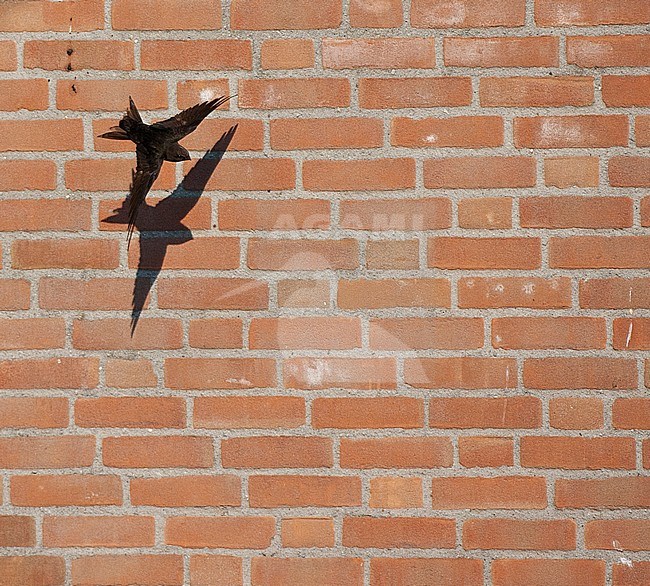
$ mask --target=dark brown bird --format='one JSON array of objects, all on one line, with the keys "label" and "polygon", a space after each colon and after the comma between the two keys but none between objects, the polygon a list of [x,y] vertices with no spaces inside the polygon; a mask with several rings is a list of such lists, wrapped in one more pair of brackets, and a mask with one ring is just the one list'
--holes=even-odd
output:
[{"label": "dark brown bird", "polygon": [[129,96],[129,107],[118,126],[112,128],[98,137],[117,140],[130,140],[136,144],[137,167],[132,172],[132,180],[130,188],[127,241],[129,246],[136,223],[138,210],[145,199],[159,173],[164,161],[178,162],[191,159],[189,152],[177,142],[193,132],[208,115],[221,105],[229,100],[231,96],[222,97],[195,105],[166,120],[149,125],[144,123],[133,100]]}]

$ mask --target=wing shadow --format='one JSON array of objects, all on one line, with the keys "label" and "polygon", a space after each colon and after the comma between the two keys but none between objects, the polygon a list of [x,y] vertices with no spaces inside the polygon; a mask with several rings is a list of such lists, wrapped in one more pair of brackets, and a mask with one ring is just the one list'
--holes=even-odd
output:
[{"label": "wing shadow", "polygon": [[[193,239],[192,231],[181,222],[196,205],[201,197],[209,179],[216,169],[232,140],[237,129],[237,124],[225,132],[221,137],[188,172],[178,187],[167,197],[154,206],[145,202],[141,205],[135,225],[139,232],[139,259],[133,291],[131,321],[131,336],[133,336],[147,298],[161,271],[168,247],[185,243]],[[114,210],[114,215],[103,219],[102,222],[128,225],[129,194],[118,209]]]}]

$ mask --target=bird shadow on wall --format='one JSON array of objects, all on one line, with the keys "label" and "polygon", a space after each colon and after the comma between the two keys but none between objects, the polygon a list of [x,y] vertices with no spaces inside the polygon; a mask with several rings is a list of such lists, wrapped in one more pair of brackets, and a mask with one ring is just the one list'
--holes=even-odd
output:
[{"label": "bird shadow on wall", "polygon": [[[190,170],[176,189],[167,197],[153,206],[143,202],[138,214],[135,225],[139,232],[139,258],[132,296],[131,329],[132,337],[148,296],[162,269],[169,245],[180,245],[193,239],[192,231],[181,222],[191,211],[199,201],[210,178],[216,169],[228,148],[237,130],[237,125],[233,125]],[[130,193],[119,208],[115,210],[113,215],[102,220],[102,222],[127,225]]]}]

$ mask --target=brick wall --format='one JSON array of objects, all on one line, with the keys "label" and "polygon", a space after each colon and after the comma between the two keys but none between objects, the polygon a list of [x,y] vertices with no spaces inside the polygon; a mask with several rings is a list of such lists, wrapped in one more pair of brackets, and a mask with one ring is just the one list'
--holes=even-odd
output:
[{"label": "brick wall", "polygon": [[[650,584],[650,278],[650,48],[648,0],[8,0],[0,3],[0,248],[0,585],[435,586],[640,586]],[[132,145],[94,138],[121,117],[130,94],[150,122],[224,92],[238,94],[184,141],[194,161],[165,165],[138,223],[144,236],[127,251],[123,202],[134,160]]]}]

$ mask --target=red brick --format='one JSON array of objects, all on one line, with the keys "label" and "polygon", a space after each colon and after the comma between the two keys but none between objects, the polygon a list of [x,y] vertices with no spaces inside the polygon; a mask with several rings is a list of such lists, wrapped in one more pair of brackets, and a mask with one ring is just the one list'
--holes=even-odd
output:
[{"label": "red brick", "polygon": [[576,546],[576,523],[572,520],[546,520],[538,519],[532,520],[497,518],[487,518],[483,519],[469,519],[463,523],[463,545],[465,549],[484,549],[541,550],[574,550]]},{"label": "red brick", "polygon": [[555,489],[555,505],[559,508],[599,508],[603,509],[614,508],[635,508],[640,507],[647,508],[650,504],[650,478],[634,476],[632,477],[621,477],[581,479],[557,479]]},{"label": "red brick", "polygon": [[605,75],[602,79],[602,95],[604,103],[610,107],[621,107],[646,106],[650,105],[650,97],[647,92],[650,87],[650,75],[645,75],[625,76]]},{"label": "red brick", "polygon": [[191,347],[202,348],[243,348],[242,325],[242,320],[235,318],[207,318],[205,319],[194,319],[190,321],[189,332],[189,343]]},{"label": "red brick", "polygon": [[89,310],[104,310],[129,309],[132,303],[133,279],[119,278],[97,278],[88,280],[82,279],[56,278],[45,277],[40,280],[39,287],[39,306],[44,309],[72,310],[76,309]]},{"label": "red brick", "polygon": [[5,311],[10,310],[29,309],[30,305],[30,282],[24,279],[0,279],[0,310]]},{"label": "red brick", "polygon": [[309,191],[371,191],[400,190],[415,187],[415,160],[407,158],[399,159],[382,159],[347,161],[341,160],[311,160],[303,162],[303,186]]},{"label": "red brick", "polygon": [[27,547],[36,545],[36,528],[34,518],[26,516],[14,516],[4,515],[0,517],[0,547]]},{"label": "red brick", "polygon": [[[0,80],[0,111],[18,111],[23,109],[31,111],[47,109],[49,101],[48,91],[48,80],[39,78],[40,79],[6,79]],[[15,121],[3,121],[3,126],[12,125],[17,128],[18,124],[29,126],[34,126],[34,122],[42,124],[46,121],[29,121],[23,120],[19,122]],[[20,137],[13,137],[19,141]],[[12,138],[12,137],[2,137],[5,139]]]},{"label": "red brick", "polygon": [[134,70],[134,44],[130,41],[98,40],[87,41],[81,40],[55,40],[51,41],[41,40],[27,40],[24,46],[24,68],[36,68],[48,70],[61,70],[74,71],[87,69],[98,70]]},{"label": "red brick", "polygon": [[443,318],[407,318],[379,318],[370,320],[370,348],[381,350],[415,350],[434,349],[453,350],[477,348],[482,347],[484,342],[483,323],[482,318],[465,318],[461,317]]},{"label": "red brick", "polygon": [[346,39],[323,39],[322,44],[322,59],[324,68],[339,69],[373,68],[380,69],[400,69],[431,68],[435,67],[435,43],[433,38],[423,38],[409,37],[407,38]]},{"label": "red brick", "polygon": [[538,0],[535,4],[535,21],[538,26],[586,26],[604,24],[645,24],[650,22],[650,6],[643,0],[629,0],[623,3],[612,0],[608,0],[595,4],[589,0]]},{"label": "red brick", "polygon": [[54,475],[36,475],[32,474],[25,476],[12,475],[11,480],[11,501],[13,505],[27,507],[70,506],[83,506],[122,505],[122,482],[118,476],[106,475],[76,474]]},{"label": "red brick", "polygon": [[613,564],[613,582],[614,586],[642,586],[650,580],[650,563],[643,561],[634,561],[632,569],[626,564]]},{"label": "red brick", "polygon": [[418,388],[437,389],[478,389],[493,388],[498,389],[515,388],[517,384],[517,373],[516,362],[510,358],[454,357],[450,358],[404,358],[404,382],[410,386]]},{"label": "red brick", "polygon": [[25,350],[55,348],[62,348],[65,343],[65,321],[60,318],[15,318],[13,319],[0,319],[0,350]]},{"label": "red brick", "polygon": [[466,397],[434,398],[430,400],[429,407],[430,411],[429,420],[430,427],[451,429],[458,428],[473,428],[526,429],[537,428],[542,425],[542,405],[540,399],[530,396],[509,396],[489,398]]},{"label": "red brick", "polygon": [[66,32],[80,32],[104,29],[104,8],[102,0],[85,0],[81,1],[69,0],[64,0],[54,3],[47,0],[38,0],[29,2],[7,2],[0,6],[0,30],[14,32],[30,31],[47,32],[51,31]]},{"label": "red brick", "polygon": [[307,0],[290,1],[284,0],[233,0],[230,7],[231,11],[230,25],[232,29],[257,30],[318,29],[336,28],[340,26],[342,21],[342,9],[341,0],[325,0],[317,5]]},{"label": "red brick", "polygon": [[486,478],[482,477],[436,477],[432,479],[432,496],[434,509],[544,509],[547,505],[546,485],[544,477],[518,476],[499,476]]},{"label": "red brick", "polygon": [[[229,82],[227,78],[215,79],[186,80],[177,82],[177,105],[179,109],[184,109],[190,107],[198,102],[208,99],[213,99],[220,96],[229,95]],[[217,110],[230,110],[230,101],[228,101],[218,107]]]},{"label": "red brick", "polygon": [[333,464],[333,447],[331,438],[284,436],[282,437],[244,437],[223,439],[221,443],[221,449],[222,467],[227,468],[320,468],[325,467],[330,468]]},{"label": "red brick", "polygon": [[489,467],[512,466],[514,463],[514,443],[513,438],[481,436],[475,437],[469,437],[463,436],[458,438],[459,454],[459,461],[461,466],[470,468],[475,467]]},{"label": "red brick", "polygon": [[633,469],[635,465],[635,444],[633,438],[615,437],[532,437],[528,436],[520,438],[520,453],[521,465],[525,467],[591,470],[608,469]]},{"label": "red brick", "polygon": [[525,0],[462,0],[452,3],[435,0],[414,0],[411,9],[411,23],[414,27],[431,28],[461,28],[494,27],[501,26],[508,27],[523,26],[525,19]]},{"label": "red brick", "polygon": [[173,477],[145,478],[132,478],[130,482],[130,498],[133,505],[168,507],[204,507],[241,506],[241,494],[240,479],[233,475],[221,474],[217,475],[211,474],[202,476],[196,475],[186,475]]},{"label": "red brick", "polygon": [[424,198],[412,198],[406,199],[343,200],[340,204],[340,224],[343,229],[382,231],[408,231],[437,230],[451,227],[451,203],[449,199],[440,197]]},{"label": "red brick", "polygon": [[475,229],[506,229],[512,227],[512,199],[503,197],[497,197],[491,198],[487,197],[485,198],[467,198],[463,199],[458,202],[458,219],[460,228]]},{"label": "red brick", "polygon": [[167,93],[167,82],[163,80],[113,79],[109,80],[57,80],[56,105],[60,110],[107,111],[122,112],[131,95],[140,111],[168,108]]},{"label": "red brick", "polygon": [[154,545],[154,536],[155,526],[153,517],[137,516],[46,516],[43,520],[43,546],[51,547],[145,547]]},{"label": "red brick", "polygon": [[615,400],[612,406],[612,424],[615,429],[650,429],[650,398],[636,398],[622,399]]},{"label": "red brick", "polygon": [[113,555],[94,555],[75,558],[72,562],[72,580],[75,585],[84,586],[95,584],[137,584],[141,586],[181,586],[183,582],[183,558],[179,555],[117,554]]},{"label": "red brick", "polygon": [[351,317],[283,317],[281,318],[253,318],[250,323],[249,336],[249,349],[332,349],[337,350],[361,348],[361,322],[359,318]]},{"label": "red brick", "polygon": [[400,584],[417,586],[424,585],[430,586],[448,584],[462,584],[466,586],[481,586],[483,582],[483,561],[478,559],[458,558],[372,558],[370,564],[370,586],[387,586]]},{"label": "red brick", "polygon": [[475,148],[502,146],[504,137],[503,118],[495,116],[459,116],[447,118],[411,119],[398,117],[393,119],[391,125],[391,142],[392,146],[417,147],[452,147]]},{"label": "red brick", "polygon": [[616,318],[613,322],[613,338],[612,345],[615,350],[645,350],[650,349],[650,319],[646,318]]},{"label": "red brick", "polygon": [[359,80],[359,103],[362,108],[376,109],[387,108],[426,108],[446,106],[459,106],[470,105],[472,98],[472,83],[469,77],[428,77],[426,78],[363,78]]},{"label": "red brick", "polygon": [[434,237],[429,239],[428,266],[432,268],[453,269],[476,269],[480,270],[495,269],[533,269],[541,267],[541,243],[539,238],[530,237],[494,238]]},{"label": "red brick", "polygon": [[310,68],[314,66],[314,44],[312,39],[267,39],[262,41],[261,48],[261,64],[263,69],[277,70],[288,69],[297,69]]},{"label": "red brick", "polygon": [[17,58],[16,45],[13,40],[2,40],[0,43],[0,71],[15,71],[17,68]]},{"label": "red brick", "polygon": [[42,429],[67,427],[69,422],[67,398],[59,397],[48,398],[44,397],[1,397],[0,402],[0,428],[37,428]]},{"label": "red brick", "polygon": [[[295,164],[292,159],[280,158],[245,158],[240,159],[225,159],[219,165],[218,172],[212,175],[205,187],[208,190],[235,191],[279,191],[293,189],[295,185]],[[187,189],[202,188],[202,184],[196,186],[189,182],[185,185]],[[184,170],[186,174],[192,166],[191,162],[187,162]]]},{"label": "red brick", "polygon": [[63,231],[71,231],[88,230],[91,226],[91,202],[87,200],[47,199],[31,199],[27,200],[11,199],[0,200],[0,231],[42,231],[46,230]]},{"label": "red brick", "polygon": [[[232,127],[236,126],[236,131],[233,136],[232,141],[228,146],[228,151],[262,151],[264,142],[264,126],[262,121],[242,118],[204,119],[198,129],[180,141],[188,150],[205,150],[210,149],[214,146],[216,138],[229,131]],[[200,95],[197,101],[201,100]]]},{"label": "red brick", "polygon": [[139,321],[135,333],[131,332],[132,327],[130,319],[113,318],[92,320],[86,319],[74,320],[73,324],[72,341],[75,348],[86,350],[108,350],[131,349],[140,350],[163,349],[175,349],[182,347],[183,327],[179,319],[151,318]]},{"label": "red brick", "polygon": [[239,81],[239,107],[244,108],[271,109],[284,108],[332,108],[350,106],[350,80],[339,78],[311,78],[305,79],[285,78],[277,79],[243,79]]},{"label": "red brick", "polygon": [[629,124],[628,117],[623,115],[610,116],[590,115],[580,116],[542,116],[531,118],[514,118],[514,136],[515,146],[519,148],[539,148],[543,149],[572,148],[607,148],[617,146],[627,146],[629,134]]},{"label": "red brick", "polygon": [[81,119],[68,119],[66,120],[26,120],[14,121],[8,120],[0,121],[0,151],[58,151],[83,150],[83,128]]},{"label": "red brick", "polygon": [[583,67],[645,66],[650,65],[650,36],[644,35],[617,35],[615,36],[593,36],[567,37],[567,62]]},{"label": "red brick", "polygon": [[[152,248],[145,248],[145,252],[140,254],[140,246],[131,248],[129,252],[129,264],[131,268],[159,270],[176,269],[195,269],[216,270],[235,269],[239,267],[240,259],[239,238],[221,237],[202,237],[183,242],[183,246],[174,246],[168,247],[162,263],[156,254],[150,254],[151,258],[144,258],[149,250],[156,250],[155,240],[146,239]],[[146,246],[141,239],[142,249]],[[164,236],[162,242],[166,241]]]},{"label": "red brick", "polygon": [[[130,184],[131,171],[136,163],[132,160],[123,158],[119,159],[78,159],[66,161],[65,166],[65,186],[72,191],[89,191],[93,192],[104,191],[128,191]],[[173,164],[162,166],[160,175],[153,185],[152,190],[173,188],[175,181]]]},{"label": "red brick", "polygon": [[370,479],[370,493],[369,506],[373,508],[397,509],[412,508],[418,508],[423,506],[423,501],[422,480],[418,478],[390,477],[374,477]]},{"label": "red brick", "polygon": [[549,238],[549,266],[553,268],[646,268],[650,266],[650,236],[621,236],[617,237],[599,236],[577,236],[565,238]]},{"label": "red brick", "polygon": [[444,38],[444,62],[446,66],[473,67],[489,68],[494,67],[557,67],[559,63],[559,38],[550,36],[536,36],[532,37],[502,37],[482,38],[448,37]]},{"label": "red brick", "polygon": [[244,230],[248,231],[261,230],[272,230],[328,229],[330,222],[330,202],[325,200],[309,199],[279,200],[275,201],[239,198],[220,201],[218,205],[219,229],[224,230]]},{"label": "red brick", "polygon": [[551,427],[558,429],[595,429],[602,428],[604,423],[603,403],[601,399],[589,398],[568,397],[564,398],[554,398],[549,400],[549,417]]},{"label": "red brick", "polygon": [[424,185],[430,189],[486,189],[534,187],[536,183],[536,160],[530,157],[518,156],[507,156],[487,157],[459,157],[424,160]]},{"label": "red brick", "polygon": [[[138,218],[139,231],[173,231],[178,229],[178,221],[174,219],[188,211],[183,202],[184,198],[178,198],[166,199],[165,204],[156,210],[156,206],[163,200],[161,198],[147,197],[147,206],[142,206],[139,211]],[[182,220],[183,225],[190,229],[211,229],[211,203],[206,199],[200,199],[192,209]],[[99,216],[100,222],[99,229],[103,231],[119,231],[126,232],[128,223],[112,223],[106,220],[115,215],[121,207],[124,200],[101,199],[99,203]],[[168,175],[170,179],[173,175],[173,168],[163,166],[163,174]],[[175,247],[168,247],[167,252],[172,254]],[[215,242],[216,238],[206,240]],[[162,208],[166,214],[160,214]],[[174,238],[169,238],[174,245]],[[190,242],[183,242],[184,247]],[[126,219],[124,215],[118,214],[122,218]],[[117,143],[122,141],[111,141]],[[112,169],[107,170],[112,173]]]},{"label": "red brick", "polygon": [[641,201],[640,211],[641,213],[641,224],[644,228],[650,226],[650,197],[644,197]]},{"label": "red brick", "polygon": [[315,547],[334,547],[335,543],[334,526],[334,520],[330,518],[306,518],[298,518],[282,519],[281,527],[282,541],[283,547],[291,547],[308,548]]},{"label": "red brick", "polygon": [[387,279],[371,279],[339,280],[338,291],[337,305],[343,309],[380,309],[394,307],[450,307],[450,283],[447,279],[424,278],[406,278],[397,280]]},{"label": "red brick", "polygon": [[92,427],[101,428],[105,427],[128,428],[185,428],[185,402],[183,398],[177,397],[115,397],[85,398],[81,397],[75,400],[75,424],[80,427]]},{"label": "red brick", "polygon": [[108,387],[127,388],[132,388],[153,387],[157,386],[158,379],[154,373],[151,361],[146,359],[108,359],[105,365],[105,374],[106,384]]},{"label": "red brick", "polygon": [[629,389],[636,388],[637,375],[636,366],[633,360],[611,358],[581,357],[572,358],[566,357],[553,357],[549,358],[527,358],[524,362],[524,369],[523,374],[525,387],[536,389],[593,389],[604,390]]},{"label": "red brick", "polygon": [[363,561],[359,558],[338,558],[334,557],[320,558],[305,558],[253,557],[251,566],[252,586],[261,586],[287,584],[292,584],[328,586],[361,586],[363,582]]},{"label": "red brick", "polygon": [[305,422],[305,403],[303,398],[298,397],[261,396],[242,397],[198,397],[194,399],[194,426],[198,428],[221,429],[229,429],[234,428],[241,429],[294,428],[302,426]]},{"label": "red brick", "polygon": [[0,361],[0,389],[83,389],[96,388],[98,381],[99,359],[92,357],[85,358],[65,357],[59,358],[45,358],[4,360]]},{"label": "red brick", "polygon": [[302,279],[284,279],[277,282],[277,301],[279,307],[316,307],[320,308],[329,307],[330,303],[330,287],[329,282],[324,280]]},{"label": "red brick", "polygon": [[109,467],[126,468],[211,468],[214,462],[213,444],[212,438],[200,436],[130,436],[126,437],[108,437],[103,439],[102,452],[104,465]]},{"label": "red brick", "polygon": [[567,559],[497,559],[492,564],[492,577],[494,586],[542,586],[552,583],[557,586],[605,586],[605,562],[601,560]]},{"label": "red brick", "polygon": [[91,465],[95,456],[95,436],[78,436],[68,435],[66,436],[17,437],[0,437],[0,468],[77,468]]},{"label": "red brick", "polygon": [[398,241],[388,240],[382,241],[368,241],[366,248],[366,265],[368,269],[417,269],[419,266],[419,241],[415,240]]},{"label": "red brick", "polygon": [[41,555],[32,555],[23,554],[14,556],[6,555],[0,558],[0,574],[6,586],[17,585],[37,584],[41,586],[63,586],[66,578],[65,560],[61,557]]},{"label": "red brick", "polygon": [[283,375],[286,388],[313,390],[333,388],[356,389],[396,389],[396,364],[394,359],[388,358],[342,358],[326,357],[324,358],[287,358],[283,364]]},{"label": "red brick", "polygon": [[357,268],[359,262],[358,253],[358,240],[347,238],[339,240],[277,239],[271,239],[251,238],[248,244],[248,267],[252,269],[265,270],[297,271],[306,270],[328,270],[353,269]]},{"label": "red brick", "polygon": [[385,468],[389,469],[450,467],[453,463],[453,447],[450,439],[445,437],[391,437],[387,438],[353,439],[341,438],[340,453],[341,467],[357,469]]},{"label": "red brick", "polygon": [[492,344],[493,348],[512,349],[567,349],[582,350],[598,348],[604,349],[606,344],[606,324],[604,318],[576,317],[514,317],[510,318],[496,318],[492,320]]},{"label": "red brick", "polygon": [[340,148],[370,148],[382,146],[384,141],[384,131],[382,121],[374,118],[350,117],[338,117],[334,118],[310,118],[306,119],[290,118],[278,118],[270,121],[270,133],[271,147],[275,150],[339,149]]},{"label": "red brick", "polygon": [[0,187],[3,191],[48,190],[53,190],[56,186],[56,166],[54,162],[49,160],[35,160],[21,159],[19,160],[0,160]]},{"label": "red brick", "polygon": [[635,137],[637,146],[650,146],[650,116],[646,115],[639,115],[635,117]]},{"label": "red brick", "polygon": [[382,397],[378,398],[315,398],[312,407],[312,424],[314,428],[363,429],[370,429],[401,428],[406,429],[422,427],[424,422],[424,408],[421,400],[407,397]]},{"label": "red brick", "polygon": [[481,107],[544,107],[585,106],[593,104],[594,98],[594,78],[590,77],[570,76],[546,77],[484,77],[480,79],[480,89],[479,94]]},{"label": "red brick", "polygon": [[174,516],[167,519],[165,525],[165,543],[190,548],[266,549],[269,545],[275,533],[275,521],[273,517],[188,517]]},{"label": "red brick", "polygon": [[644,278],[636,278],[628,279],[617,277],[599,279],[588,279],[580,281],[580,306],[584,308],[604,308],[617,309],[650,308],[650,279]]},{"label": "red brick", "polygon": [[63,268],[72,269],[110,269],[118,267],[118,242],[114,240],[98,239],[43,239],[41,240],[17,240],[13,242],[12,251],[12,268],[24,269]]},{"label": "red brick", "polygon": [[149,0],[116,0],[112,4],[111,20],[112,30],[186,30],[205,29],[212,30],[221,28],[221,3],[217,0],[168,0],[153,3]]},{"label": "red brick", "polygon": [[349,9],[351,26],[357,28],[391,28],[400,27],[403,23],[403,7],[400,0],[388,0],[378,3],[373,0],[351,0]]},{"label": "red brick", "polygon": [[275,386],[275,360],[266,358],[170,358],[165,358],[165,378],[166,386],[171,389],[236,389]]},{"label": "red brick", "polygon": [[251,507],[258,508],[297,507],[326,507],[359,506],[361,502],[361,482],[359,477],[335,476],[315,476],[278,475],[274,476],[249,476],[249,499]]},{"label": "red brick", "polygon": [[506,277],[502,278],[486,277],[460,278],[458,286],[459,307],[463,308],[474,307],[478,308],[527,307],[544,309],[549,308],[563,308],[571,306],[571,286],[570,279],[566,277],[560,277],[552,279],[544,279],[536,277]]},{"label": "red brick", "polygon": [[190,561],[190,584],[193,586],[199,586],[205,584],[209,584],[212,586],[243,586],[243,579],[242,558],[231,556],[224,556],[201,554],[191,556]]},{"label": "red brick", "polygon": [[268,308],[268,285],[263,282],[250,279],[230,278],[189,278],[182,278],[162,279],[158,285],[158,303],[160,308],[169,309],[240,309],[244,310],[263,309]]},{"label": "red brick", "polygon": [[558,197],[528,197],[520,199],[519,209],[521,226],[529,228],[624,228],[632,226],[633,218],[633,203],[630,198],[622,197],[594,197],[560,196]]},{"label": "red brick", "polygon": [[[252,70],[252,46],[250,40],[220,39],[218,40],[143,40],[141,46],[141,66],[143,70],[194,70],[198,71],[223,70]],[[188,9],[184,7],[183,12]]]},{"label": "red brick", "polygon": [[572,187],[597,187],[599,184],[599,159],[596,157],[559,157],[557,158],[547,158],[544,162],[544,173],[545,185],[564,189]]},{"label": "red brick", "polygon": [[646,519],[601,519],[588,521],[585,526],[585,544],[588,549],[646,551],[650,549],[650,521]]},{"label": "red brick", "polygon": [[386,518],[354,517],[345,517],[343,521],[343,546],[348,547],[375,548],[454,548],[456,540],[455,520],[451,519],[406,517]]}]

